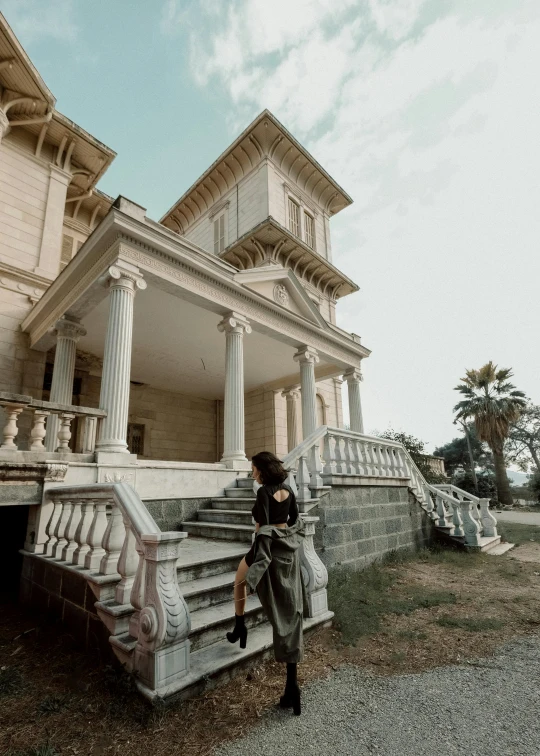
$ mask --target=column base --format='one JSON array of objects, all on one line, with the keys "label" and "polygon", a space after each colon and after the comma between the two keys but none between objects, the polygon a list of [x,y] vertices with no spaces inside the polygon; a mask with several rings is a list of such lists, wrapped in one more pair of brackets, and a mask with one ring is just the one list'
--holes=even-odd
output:
[{"label": "column base", "polygon": [[234,457],[229,457],[223,456],[220,462],[226,466],[229,469],[241,471],[251,470],[251,463],[246,457],[242,458]]},{"label": "column base", "polygon": [[137,455],[129,453],[127,450],[125,452],[119,451],[114,451],[97,449],[95,453],[95,460],[97,464],[125,466],[126,465],[136,465],[137,461]]}]

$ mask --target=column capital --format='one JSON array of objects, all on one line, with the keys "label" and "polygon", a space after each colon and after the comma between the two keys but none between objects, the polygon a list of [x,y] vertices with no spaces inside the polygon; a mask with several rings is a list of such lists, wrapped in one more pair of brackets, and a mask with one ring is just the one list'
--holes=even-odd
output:
[{"label": "column capital", "polygon": [[61,319],[55,325],[55,329],[58,338],[59,337],[70,339],[76,342],[83,336],[85,336],[87,332],[85,328],[76,321]]},{"label": "column capital", "polygon": [[144,290],[148,287],[140,271],[136,267],[122,261],[118,261],[109,267],[104,277],[104,283],[110,288],[123,288],[135,294],[137,290]]},{"label": "column capital", "polygon": [[300,386],[295,386],[295,387],[287,389],[281,392],[281,395],[289,401],[295,401],[299,399],[300,395]]},{"label": "column capital", "polygon": [[252,330],[248,320],[241,314],[234,312],[230,312],[218,323],[217,327],[220,332],[231,333],[238,333],[243,335],[243,333],[250,334]]},{"label": "column capital", "polygon": [[344,379],[349,383],[354,382],[359,382],[363,380],[363,376],[360,369],[355,367],[356,368],[351,368],[346,371],[343,375]]},{"label": "column capital", "polygon": [[317,350],[306,345],[301,347],[300,347],[293,357],[294,361],[298,362],[301,364],[310,363],[315,364],[319,362],[319,358]]}]

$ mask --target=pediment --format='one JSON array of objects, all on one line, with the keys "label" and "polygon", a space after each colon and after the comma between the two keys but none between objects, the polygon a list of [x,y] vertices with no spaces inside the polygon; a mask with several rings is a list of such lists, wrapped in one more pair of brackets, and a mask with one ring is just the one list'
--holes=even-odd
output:
[{"label": "pediment", "polygon": [[235,276],[235,280],[246,287],[278,305],[287,311],[299,315],[320,326],[327,326],[326,322],[315,303],[311,299],[298,279],[291,270],[288,270],[277,264],[271,263],[255,268],[238,272]]}]

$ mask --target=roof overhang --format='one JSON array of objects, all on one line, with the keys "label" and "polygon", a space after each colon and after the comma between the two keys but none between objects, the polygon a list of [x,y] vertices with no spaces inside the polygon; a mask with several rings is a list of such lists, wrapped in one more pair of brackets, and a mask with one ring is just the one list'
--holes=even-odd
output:
[{"label": "roof overhang", "polygon": [[[301,286],[293,275],[277,273],[286,281],[291,298],[298,304],[298,312],[286,307],[254,289],[254,281],[244,280],[236,268],[145,217],[144,209],[120,197],[104,219],[24,320],[22,327],[29,335],[32,349],[48,350],[54,342],[54,326],[63,315],[85,321],[86,328],[91,321],[91,313],[107,295],[102,278],[112,264],[121,260],[139,268],[148,284],[221,316],[231,311],[239,312],[249,320],[253,329],[296,348],[307,344],[318,350],[324,361],[341,367],[356,366],[371,353],[351,336],[335,329],[309,307]],[[169,328],[169,323],[156,323],[156,327]]]},{"label": "roof overhang", "polygon": [[352,199],[322,167],[315,159],[268,110],[264,110],[207,170],[173,205],[162,217],[161,223],[178,225],[180,234],[225,194],[259,163],[265,159],[270,159],[305,192],[309,194],[330,216],[335,214],[352,203]]},{"label": "roof overhang", "polygon": [[359,287],[340,270],[271,217],[269,217],[242,237],[231,244],[222,254],[222,258],[241,269],[252,269],[270,260],[290,268],[309,285],[314,286],[322,293],[336,299],[358,291]]}]

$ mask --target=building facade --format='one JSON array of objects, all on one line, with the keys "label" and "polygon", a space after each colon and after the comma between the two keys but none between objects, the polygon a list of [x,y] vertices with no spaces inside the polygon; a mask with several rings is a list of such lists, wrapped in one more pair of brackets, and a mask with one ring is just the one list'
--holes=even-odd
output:
[{"label": "building facade", "polygon": [[[158,221],[147,219],[145,209],[120,196],[116,202],[96,187],[116,154],[55,109],[55,99],[4,20],[0,18],[0,391],[110,412],[121,396],[117,445],[101,444],[103,448],[132,452],[139,459],[211,464],[236,458],[242,461],[264,448],[285,456],[313,426],[343,426],[341,388],[344,377],[353,388],[352,429],[362,430],[359,388],[361,360],[370,354],[357,337],[336,326],[336,301],[358,288],[332,261],[330,219],[352,200],[269,111],[264,111]],[[68,448],[74,454],[85,452],[85,423],[77,416],[70,420]],[[18,449],[31,449],[31,418],[23,412],[18,419]],[[47,415],[47,451],[56,452],[61,419]],[[316,384],[309,397],[302,396],[301,375],[306,363]],[[120,314],[113,312],[113,298],[130,300]],[[120,351],[129,337],[129,354]],[[106,376],[118,386],[104,386]]]}]

